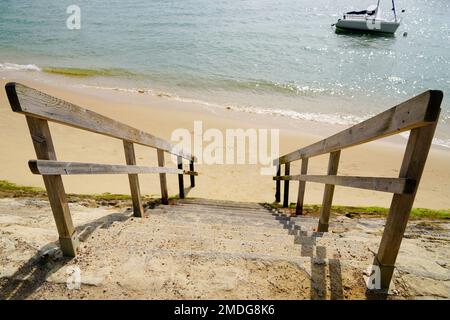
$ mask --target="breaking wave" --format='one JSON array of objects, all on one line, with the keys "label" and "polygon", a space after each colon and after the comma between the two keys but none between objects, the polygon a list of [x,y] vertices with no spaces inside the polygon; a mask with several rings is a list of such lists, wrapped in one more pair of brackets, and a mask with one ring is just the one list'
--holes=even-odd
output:
[{"label": "breaking wave", "polygon": [[39,67],[33,64],[28,64],[24,65],[12,63],[0,63],[0,70],[3,71],[35,71],[39,72],[42,71]]}]

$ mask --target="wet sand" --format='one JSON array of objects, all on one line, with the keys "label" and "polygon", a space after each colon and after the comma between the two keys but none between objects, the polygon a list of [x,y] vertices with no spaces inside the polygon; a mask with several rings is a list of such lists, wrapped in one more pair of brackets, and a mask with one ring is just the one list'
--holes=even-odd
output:
[{"label": "wet sand", "polygon": [[[36,81],[19,79],[23,83],[45,92],[128,124],[163,138],[170,139],[174,129],[185,128],[193,132],[194,121],[203,121],[203,130],[214,127],[225,133],[225,129],[280,129],[280,153],[284,154],[319,140],[345,127],[329,126],[314,122],[295,120],[280,116],[260,115],[201,105],[194,101],[188,102],[145,93],[135,93],[77,87],[57,86]],[[274,200],[275,185],[270,176],[260,174],[261,165],[217,165],[200,164],[195,167],[199,174],[195,188],[190,191],[189,196],[216,199],[257,202],[270,202]],[[22,185],[43,186],[42,178],[31,173],[27,164],[28,159],[36,159],[24,117],[11,111],[4,90],[0,90],[0,150],[0,178]],[[122,141],[55,124],[50,125],[59,160],[119,164],[125,164]],[[406,141],[400,137],[386,139],[342,151],[339,174],[346,175],[397,177]],[[414,206],[437,209],[450,208],[450,151],[432,146]],[[66,191],[73,193],[129,193],[127,176],[104,175],[98,176],[64,176]],[[351,205],[390,206],[391,194],[340,187],[336,187],[334,204]],[[160,196],[158,175],[140,175],[141,192],[149,195]],[[157,165],[155,149],[136,146],[138,165]],[[324,185],[307,183],[305,203],[321,203]],[[322,174],[326,172],[328,156],[321,156],[310,160],[310,174]],[[178,189],[176,176],[168,175],[169,195],[175,195]],[[291,182],[290,201],[295,202],[298,182]],[[300,173],[299,161],[291,165],[291,173]],[[7,82],[4,78],[0,83],[2,87]]]}]

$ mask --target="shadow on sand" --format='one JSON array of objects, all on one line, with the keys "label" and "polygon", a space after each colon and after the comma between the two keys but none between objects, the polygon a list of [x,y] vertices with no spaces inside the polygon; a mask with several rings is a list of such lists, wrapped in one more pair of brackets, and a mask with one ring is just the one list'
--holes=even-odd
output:
[{"label": "shadow on sand", "polygon": [[[67,257],[63,257],[58,245],[57,241],[45,245],[32,257],[19,268],[14,274],[0,281],[0,299],[25,299],[42,286],[50,275],[56,272],[74,259]],[[115,213],[105,216],[93,221],[81,225],[76,228],[81,243],[90,237],[95,230],[99,228],[106,229],[110,227],[114,221],[124,221],[128,219],[132,216],[130,208],[122,213]]]},{"label": "shadow on sand", "polygon": [[[310,298],[314,300],[323,300],[328,298],[332,300],[339,300],[344,299],[344,294],[342,280],[342,275],[341,262],[339,257],[327,258],[327,249],[323,246],[317,246],[316,239],[322,237],[324,233],[311,231],[307,232],[298,225],[296,225],[294,220],[287,216],[282,216],[271,212],[275,219],[287,230],[289,234],[295,236],[294,243],[301,245],[301,257],[310,257],[311,263],[311,273]],[[366,290],[365,295],[367,300],[386,300],[388,293],[375,290]],[[327,286],[327,273],[329,276],[329,290]],[[364,270],[361,270],[361,278],[362,276]],[[269,211],[271,210],[266,207]]]}]

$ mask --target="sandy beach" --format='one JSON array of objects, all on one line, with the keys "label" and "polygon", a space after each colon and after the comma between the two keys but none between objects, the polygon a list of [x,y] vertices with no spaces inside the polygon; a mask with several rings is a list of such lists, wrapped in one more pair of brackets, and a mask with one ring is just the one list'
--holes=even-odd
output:
[{"label": "sandy beach", "polygon": [[[170,139],[172,131],[178,128],[185,128],[192,131],[194,121],[203,120],[203,129],[216,128],[220,130],[240,128],[280,129],[280,153],[284,154],[324,138],[332,133],[342,130],[344,126],[328,126],[319,123],[290,119],[279,116],[253,114],[202,105],[194,101],[189,102],[146,93],[137,93],[50,84],[27,79],[3,77],[0,82],[2,89],[8,81],[17,81],[55,96],[123,122],[163,138]],[[196,167],[199,173],[196,186],[187,196],[216,199],[257,202],[273,202],[275,186],[271,176],[260,175],[260,165],[209,165],[203,164]],[[0,92],[0,147],[2,151],[0,155],[0,179],[28,186],[43,186],[42,178],[30,172],[27,161],[35,157],[24,116],[12,112],[3,88]],[[59,161],[70,161],[124,164],[122,141],[55,124],[50,124]],[[407,139],[397,137],[343,150],[338,174],[347,175],[397,177]],[[450,151],[434,145],[430,152],[414,206],[436,209],[450,208]],[[70,193],[129,193],[127,175],[105,176],[74,176],[64,177],[66,191]],[[389,207],[391,194],[337,187],[334,198],[334,205],[364,205]],[[143,194],[159,196],[159,180],[157,175],[143,175],[139,178]],[[136,146],[138,164],[156,166],[156,150]],[[323,185],[308,183],[306,191],[306,203],[317,204],[322,200]],[[321,156],[310,160],[310,174],[325,174],[328,156]],[[177,176],[168,176],[169,195],[177,194]],[[295,202],[298,182],[291,182],[290,201]],[[299,172],[300,161],[291,167],[291,173]]]}]

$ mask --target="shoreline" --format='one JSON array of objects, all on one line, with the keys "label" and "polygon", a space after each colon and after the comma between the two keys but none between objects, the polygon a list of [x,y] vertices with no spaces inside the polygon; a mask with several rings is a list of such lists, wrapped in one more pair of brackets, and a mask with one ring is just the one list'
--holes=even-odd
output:
[{"label": "shoreline", "polygon": [[[309,121],[291,119],[284,117],[248,113],[202,105],[194,101],[186,102],[148,94],[101,90],[93,88],[59,86],[25,79],[20,76],[7,81],[15,80],[45,92],[169,140],[172,131],[177,128],[185,128],[192,131],[194,121],[202,119],[205,129],[252,128],[280,129],[280,153],[284,154],[317,141],[349,126],[335,126]],[[273,202],[274,184],[270,176],[259,175],[260,165],[202,165],[197,166],[200,174],[197,185],[188,196],[216,199],[259,202]],[[42,177],[30,174],[26,162],[35,157],[24,116],[12,113],[3,89],[0,95],[0,132],[3,138],[0,147],[11,152],[0,155],[1,166],[0,179],[23,185],[43,187]],[[51,125],[59,160],[119,164],[124,162],[121,141],[54,124]],[[398,135],[361,146],[347,149],[343,152],[340,174],[347,175],[397,176],[406,140]],[[414,206],[433,209],[450,208],[450,150],[433,145],[430,154]],[[105,192],[124,194],[129,193],[127,177],[107,176],[75,176],[64,178],[67,193],[99,194]],[[377,192],[356,190],[337,187],[334,204],[344,205],[389,207],[391,195]],[[140,178],[142,193],[154,196],[159,196],[159,181],[152,176],[144,175]],[[321,203],[323,185],[308,183],[305,201],[309,203]],[[155,166],[156,152],[137,146],[138,164]],[[320,156],[311,161],[311,173],[322,174],[326,171],[328,157]],[[169,195],[177,191],[176,177],[168,176]],[[289,201],[295,203],[297,184],[291,183],[292,192]],[[293,172],[299,171],[300,161],[290,167]],[[0,84],[4,87],[7,79],[1,79]]]},{"label": "shoreline", "polygon": [[[355,97],[338,96],[312,96],[304,95],[290,96],[289,100],[295,98],[296,106],[286,105],[281,101],[275,99],[285,99],[274,92],[272,97],[267,91],[263,96],[271,96],[270,101],[276,105],[280,103],[281,107],[265,106],[258,105],[262,98],[252,92],[242,93],[237,95],[246,96],[246,100],[237,102],[234,97],[229,100],[223,97],[232,97],[235,93],[229,92],[220,94],[218,98],[215,91],[211,93],[213,97],[199,97],[197,90],[177,92],[179,88],[153,83],[149,86],[134,79],[128,78],[124,75],[90,74],[88,69],[66,68],[61,70],[74,70],[73,73],[60,73],[57,68],[55,72],[31,64],[25,65],[11,64],[15,67],[10,70],[0,70],[1,81],[16,79],[25,83],[30,81],[36,86],[44,85],[42,88],[59,88],[65,91],[74,92],[116,102],[121,101],[124,105],[131,99],[134,105],[147,106],[157,104],[179,108],[190,108],[199,113],[207,112],[240,121],[240,115],[245,114],[246,120],[254,118],[260,123],[271,124],[276,122],[295,128],[301,126],[303,134],[311,135],[321,138],[342,130],[350,126],[363,121],[414,96],[399,97],[396,101],[385,104],[385,109],[373,110],[375,103],[364,101],[368,109],[364,115],[351,112],[348,108],[359,108],[359,102],[354,101]],[[450,114],[444,108],[441,113],[440,120],[433,142],[434,147],[450,152],[450,140],[446,138],[450,133],[450,128],[447,124]],[[388,137],[385,141],[403,145],[407,138],[404,133],[397,136]],[[249,96],[253,99],[257,98],[256,103],[248,104],[247,100]],[[208,92],[208,87],[201,90]]]}]

